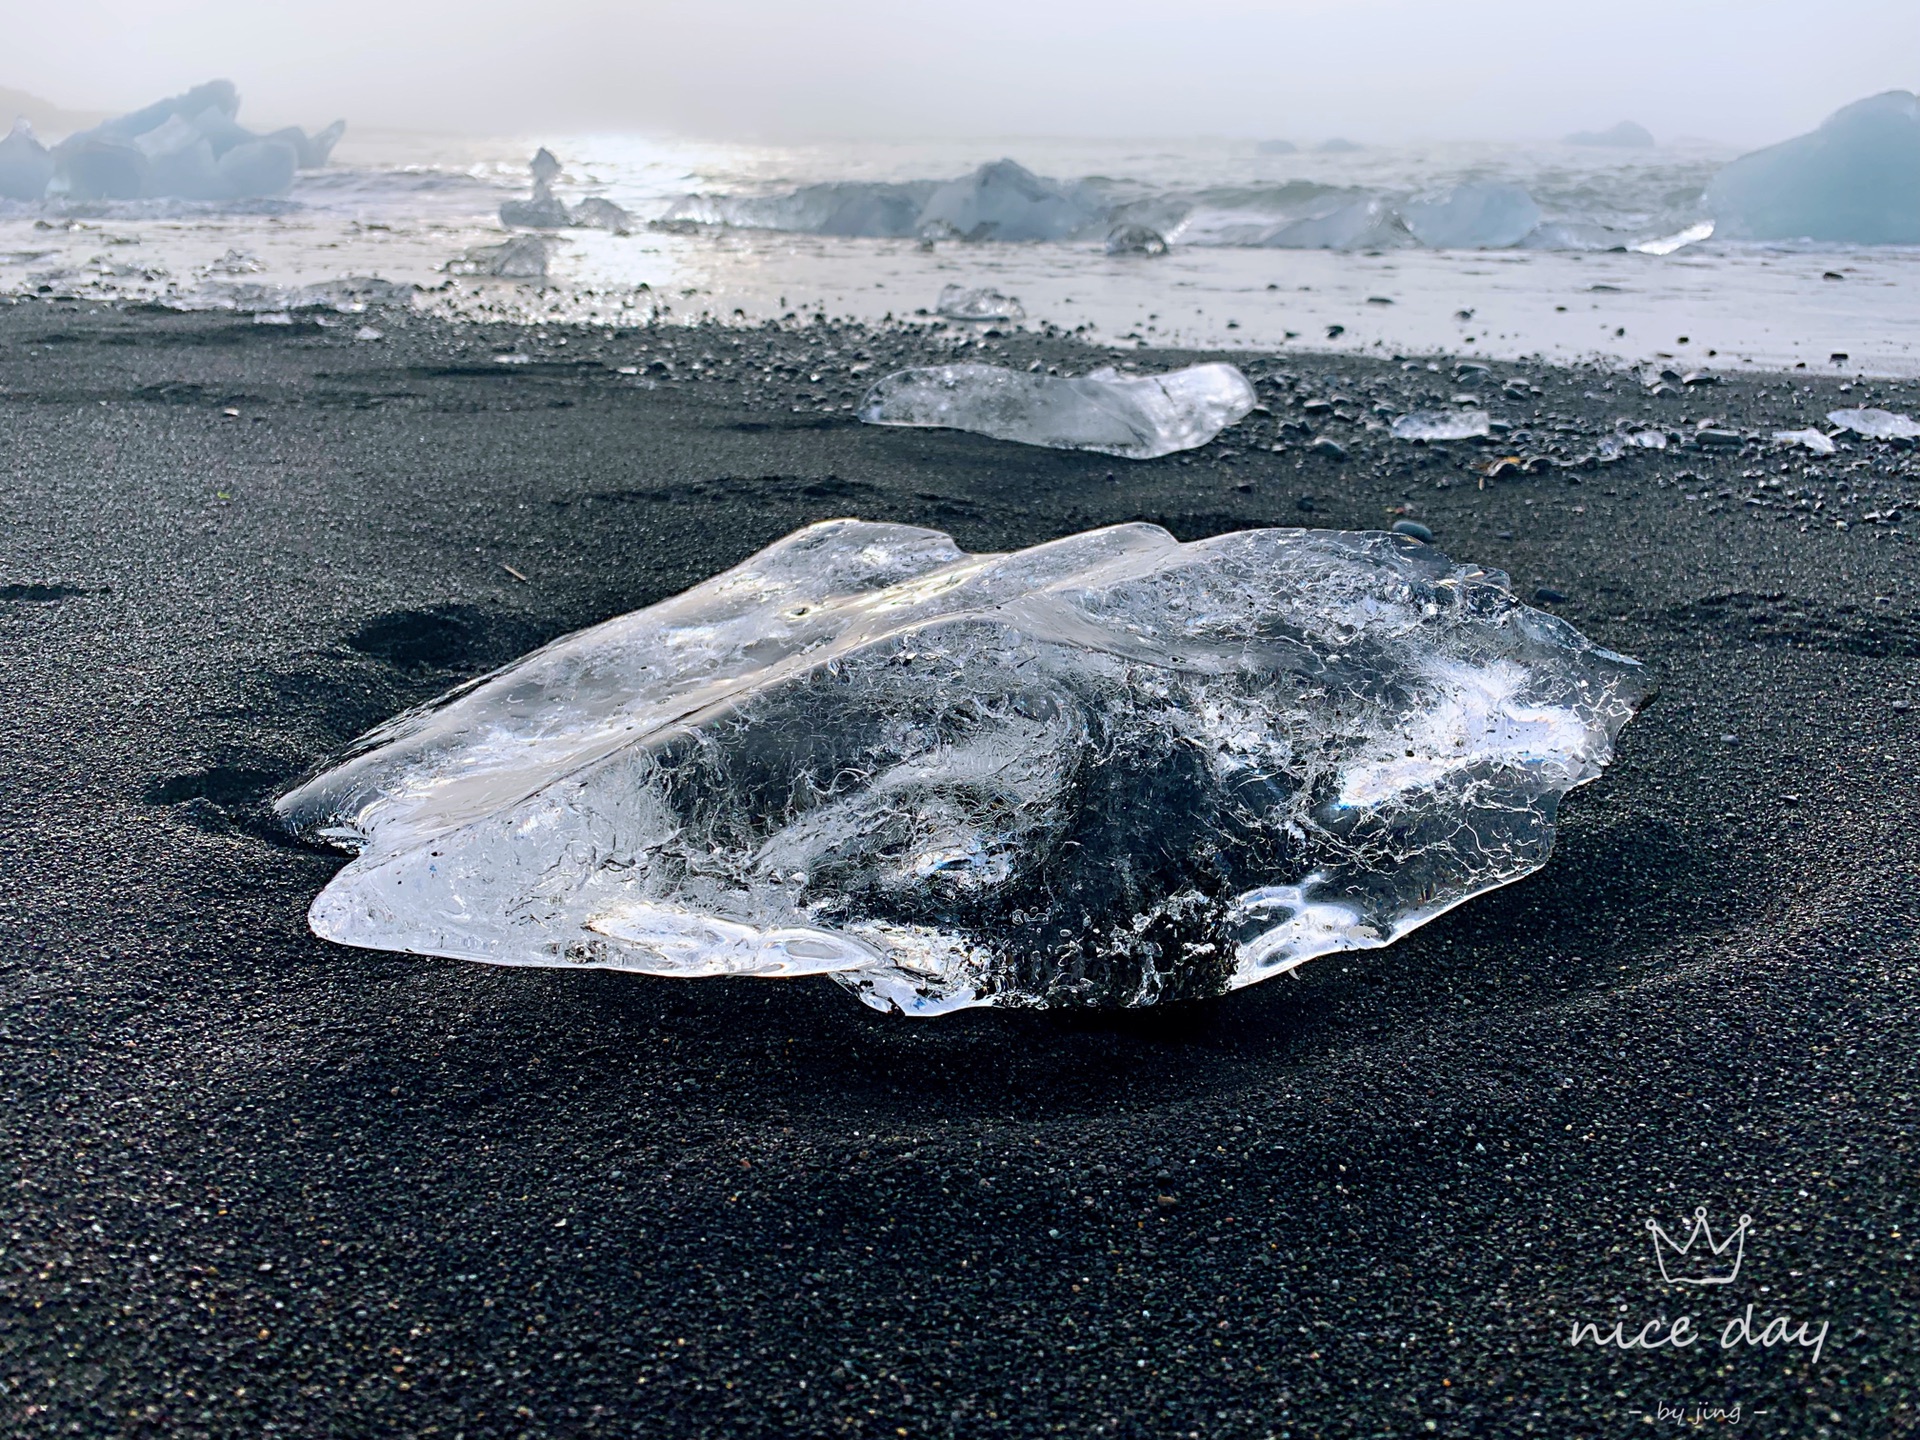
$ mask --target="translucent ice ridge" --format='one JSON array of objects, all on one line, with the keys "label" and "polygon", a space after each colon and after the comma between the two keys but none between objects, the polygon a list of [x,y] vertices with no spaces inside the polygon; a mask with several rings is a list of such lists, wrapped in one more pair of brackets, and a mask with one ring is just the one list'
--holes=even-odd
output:
[{"label": "translucent ice ridge", "polygon": [[956,284],[949,284],[943,287],[936,304],[936,313],[943,317],[967,320],[1018,320],[1024,318],[1025,312],[1018,300],[992,287],[971,288]]},{"label": "translucent ice ridge", "polygon": [[1252,384],[1235,366],[1212,362],[1156,376],[1128,377],[1107,366],[1081,377],[1062,378],[979,364],[957,364],[909,369],[884,377],[869,389],[857,413],[862,421],[880,425],[961,429],[1021,443],[1098,452],[1133,459],[1150,459],[1203,445],[1251,411],[1257,400]]},{"label": "translucent ice ridge", "polygon": [[1906,91],[1892,91],[1844,106],[1811,133],[1741,157],[1715,174],[1703,199],[1722,237],[1763,240],[1799,239],[1866,244],[1920,244],[1920,98]]},{"label": "translucent ice ridge", "polygon": [[666,976],[830,974],[871,1006],[926,1015],[973,1005],[1142,1006],[1250,985],[1332,951],[1383,946],[1468,899],[1546,863],[1561,795],[1598,775],[1645,690],[1639,666],[1513,598],[1503,574],[1455,565],[1431,547],[1388,534],[1264,529],[1187,544],[1146,523],[1093,531],[1006,555],[968,555],[934,530],[838,519],[806,528],[685,594],[570,636],[378,729],[276,807],[294,833],[357,852],[311,906],[314,933],[338,943],[512,965],[617,969]]}]

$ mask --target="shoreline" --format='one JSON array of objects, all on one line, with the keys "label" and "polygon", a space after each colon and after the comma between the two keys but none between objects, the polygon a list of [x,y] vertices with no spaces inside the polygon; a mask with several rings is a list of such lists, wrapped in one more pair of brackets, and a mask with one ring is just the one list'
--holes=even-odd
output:
[{"label": "shoreline", "polygon": [[[469,327],[374,311],[336,326],[0,304],[0,429],[13,462],[0,501],[0,692],[14,824],[0,843],[9,1240],[0,1319],[11,1361],[0,1406],[18,1432],[728,1435],[1609,1434],[1679,1400],[1768,1407],[1779,1433],[1891,1434],[1913,1424],[1912,1123],[1912,795],[1920,615],[1910,544],[1920,452],[1859,444],[1828,459],[1746,442],[1596,458],[1620,420],[1687,437],[1706,419],[1741,437],[1818,422],[1843,403],[1920,410],[1920,386],[1790,374],[1734,375],[1658,397],[1609,368],[1495,363],[1470,386],[1446,359],[1141,351],[1143,369],[1218,357],[1246,367],[1268,412],[1201,450],[1146,463],[855,423],[846,407],[887,368],[962,357],[921,334],[824,323],[779,330]],[[827,981],[693,981],[484,967],[328,947],[306,933],[305,907],[343,858],[273,842],[257,823],[261,802],[372,724],[558,635],[678,592],[808,521],[847,515],[934,526],[976,552],[1139,518],[1188,538],[1261,524],[1373,528],[1416,519],[1453,559],[1508,571],[1516,592],[1652,669],[1660,694],[1626,730],[1612,768],[1565,800],[1556,855],[1537,875],[1472,901],[1385,950],[1337,955],[1217,1000],[1120,1015],[985,1010],[924,1022],[869,1013]],[[1752,1347],[1658,1354],[1568,1345],[1568,1325],[1689,1310],[1702,1329],[1745,1306],[1831,1326],[1820,1358]],[[1676,1228],[1699,1206],[1753,1218],[1744,1281],[1708,1303],[1660,1285],[1644,1222]],[[1501,446],[1411,447],[1367,426],[1470,390],[1510,427]],[[1081,370],[1116,357],[1063,336],[979,333],[963,358]]]}]

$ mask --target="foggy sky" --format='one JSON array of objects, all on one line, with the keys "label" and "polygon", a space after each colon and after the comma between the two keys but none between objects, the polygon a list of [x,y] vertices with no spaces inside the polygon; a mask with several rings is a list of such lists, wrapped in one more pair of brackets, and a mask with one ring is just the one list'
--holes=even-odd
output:
[{"label": "foggy sky", "polygon": [[352,123],[492,134],[619,128],[754,139],[1212,135],[1310,140],[1534,139],[1634,118],[1660,134],[1759,144],[1807,129],[1840,104],[1888,88],[1920,88],[1920,3],[1908,0],[1218,0],[1202,5],[1166,0],[543,0],[61,0],[0,0],[8,35],[0,81],[69,107],[120,110],[220,75],[240,85],[247,122]]}]

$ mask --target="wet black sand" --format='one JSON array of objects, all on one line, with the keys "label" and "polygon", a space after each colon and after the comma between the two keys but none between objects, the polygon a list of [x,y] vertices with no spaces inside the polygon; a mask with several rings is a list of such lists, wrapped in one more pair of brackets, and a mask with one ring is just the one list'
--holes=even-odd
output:
[{"label": "wet black sand", "polygon": [[[0,1430],[17,1435],[1636,1435],[1656,1405],[1742,1405],[1742,1434],[1891,1436],[1916,1433],[1916,898],[1920,621],[1907,454],[1867,447],[1818,463],[1738,445],[1478,482],[1485,450],[1430,456],[1292,403],[1339,394],[1344,414],[1459,390],[1450,370],[1299,356],[1255,364],[1274,413],[1197,456],[1143,465],[851,423],[846,366],[924,357],[927,341],[814,327],[798,335],[491,336],[375,317],[383,343],[334,330],[28,304],[0,309],[0,797],[0,1179]],[[1553,865],[1393,946],[1206,1004],[1119,1018],[977,1012],[925,1023],[871,1013],[828,982],[668,982],[597,973],[517,972],[328,948],[306,935],[303,908],[339,861],[262,834],[259,799],[370,723],[543,639],[679,590],[801,523],[842,513],[939,525],[976,550],[1142,517],[1187,537],[1270,522],[1379,527],[1406,505],[1454,557],[1504,567],[1596,638],[1646,659],[1661,685],[1607,776],[1569,801]],[[1520,431],[1503,451],[1579,461],[1616,414],[1755,428],[1818,419],[1840,382],[1766,377],[1656,398],[1607,373],[1503,366],[1481,384]],[[1754,1220],[1739,1281],[1721,1289],[1662,1288],[1642,1228],[1650,1214],[1677,1228],[1696,1204]],[[1570,1348],[1569,1325],[1689,1314],[1705,1339],[1681,1353]],[[1830,1326],[1823,1348],[1720,1346],[1721,1324],[1751,1304],[1756,1339],[1776,1314]],[[1010,338],[986,350],[1085,367],[1069,339]],[[1349,447],[1344,464],[1310,453],[1290,419]]]}]

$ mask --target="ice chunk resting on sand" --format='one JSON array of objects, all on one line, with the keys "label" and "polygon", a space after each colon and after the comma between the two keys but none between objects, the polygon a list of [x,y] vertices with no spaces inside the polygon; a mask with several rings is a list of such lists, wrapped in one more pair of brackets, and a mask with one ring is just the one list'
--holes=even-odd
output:
[{"label": "ice chunk resting on sand", "polygon": [[1475,410],[1415,412],[1401,417],[1392,424],[1391,431],[1395,438],[1410,441],[1442,442],[1484,437],[1490,434],[1490,417],[1487,412]]},{"label": "ice chunk resting on sand", "polygon": [[1876,408],[1835,410],[1826,416],[1831,424],[1865,439],[1920,439],[1920,423],[1905,415]]},{"label": "ice chunk resting on sand", "polygon": [[1513,598],[1503,575],[1454,564],[1430,546],[1386,534],[1264,529],[1185,544],[1147,523],[1093,531],[1006,555],[968,555],[935,531],[841,519],[807,527],[685,594],[568,637],[367,735],[339,765],[279,800],[278,812],[296,833],[357,852],[310,907],[315,934],[345,944],[521,966],[605,968],[668,976],[829,974],[872,1006],[926,1014],[983,1004],[1141,1006],[1249,985],[1332,951],[1384,946],[1470,897],[1528,874],[1548,861],[1559,797],[1598,775],[1644,690],[1638,666]]},{"label": "ice chunk resting on sand", "polygon": [[1795,430],[1780,430],[1773,433],[1773,440],[1779,444],[1802,447],[1816,454],[1829,455],[1836,453],[1836,447],[1833,441],[1826,433],[1814,428]]},{"label": "ice chunk resting on sand", "polygon": [[1155,376],[1128,377],[1109,366],[1072,379],[977,364],[957,364],[910,369],[884,377],[867,392],[858,411],[860,420],[881,425],[960,429],[1027,444],[1094,451],[1142,461],[1200,446],[1250,412],[1257,400],[1252,385],[1235,366],[1213,362]]},{"label": "ice chunk resting on sand", "polygon": [[941,290],[935,309],[941,317],[969,320],[1017,320],[1023,318],[1025,313],[1018,300],[992,287],[970,288],[951,283]]}]

